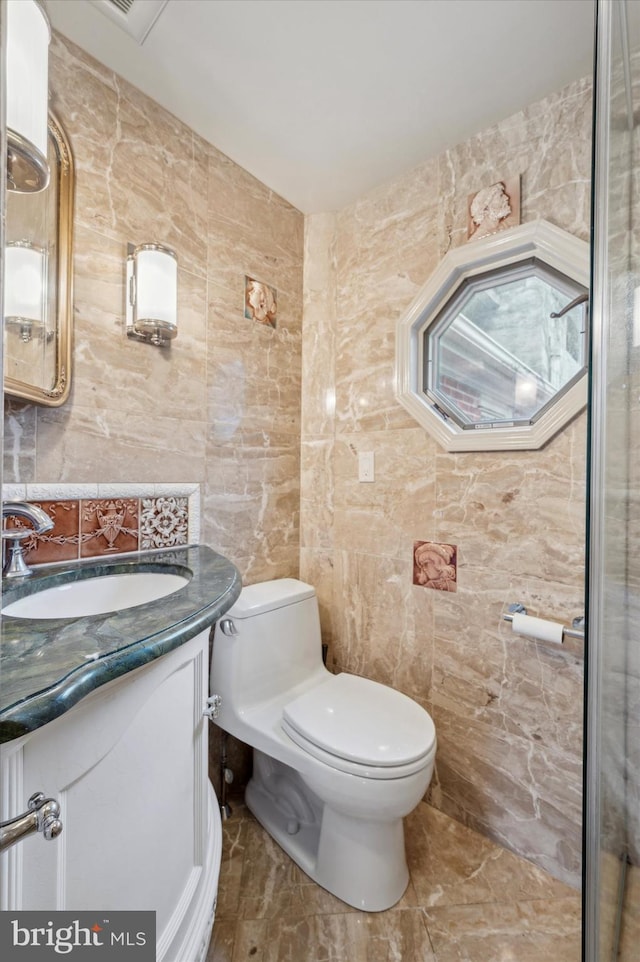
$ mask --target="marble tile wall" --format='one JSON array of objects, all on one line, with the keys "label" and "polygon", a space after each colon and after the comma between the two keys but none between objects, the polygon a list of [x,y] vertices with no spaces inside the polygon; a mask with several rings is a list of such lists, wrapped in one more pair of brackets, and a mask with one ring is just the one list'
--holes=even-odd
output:
[{"label": "marble tile wall", "polygon": [[[436,773],[428,796],[433,805],[574,885],[580,882],[583,664],[580,650],[562,651],[514,635],[500,616],[508,603],[521,600],[534,615],[567,623],[584,609],[585,473],[586,418],[583,413],[539,452],[447,454],[397,403],[394,392],[395,324],[447,250],[465,242],[467,195],[502,178],[522,174],[522,223],[543,217],[586,241],[589,237],[591,86],[586,80],[562,90],[368,194],[337,214],[310,215],[306,220],[301,469],[301,576],[319,587],[324,632],[336,666],[395,686],[421,702],[433,714],[439,737]],[[433,591],[413,582],[413,546],[421,540],[456,546],[456,591]],[[375,452],[375,483],[358,483],[358,453]]]},{"label": "marble tile wall", "polygon": [[[4,481],[22,483],[117,482],[201,484],[202,496],[202,538],[236,562],[247,582],[298,573],[299,465],[303,227],[302,215],[146,96],[60,35],[54,35],[50,52],[51,106],[69,135],[76,164],[74,271],[75,367],[71,400],[60,408],[40,408],[7,398],[5,413]],[[127,243],[161,242],[175,248],[179,263],[179,335],[169,348],[162,350],[126,339],[123,331],[125,262]],[[277,329],[244,317],[245,275],[260,279],[278,292]]]}]

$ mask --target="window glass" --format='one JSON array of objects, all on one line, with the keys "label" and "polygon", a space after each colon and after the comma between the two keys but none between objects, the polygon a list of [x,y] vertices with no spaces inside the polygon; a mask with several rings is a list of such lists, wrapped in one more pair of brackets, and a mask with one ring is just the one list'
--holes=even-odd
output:
[{"label": "window glass", "polygon": [[584,371],[585,361],[586,303],[581,303],[565,313],[561,313],[574,298],[587,295],[586,289],[536,259],[465,280],[424,331],[424,389],[427,395],[464,429],[494,424],[531,422]]}]

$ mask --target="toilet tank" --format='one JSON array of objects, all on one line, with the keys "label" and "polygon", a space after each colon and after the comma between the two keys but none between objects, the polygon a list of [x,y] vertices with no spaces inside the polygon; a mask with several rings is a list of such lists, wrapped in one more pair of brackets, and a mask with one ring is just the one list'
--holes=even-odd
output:
[{"label": "toilet tank", "polygon": [[211,692],[221,695],[223,706],[219,724],[224,728],[232,715],[239,716],[259,704],[282,695],[302,684],[315,675],[324,673],[317,598],[313,587],[295,579],[279,579],[245,587],[237,600],[215,627],[211,665]]}]

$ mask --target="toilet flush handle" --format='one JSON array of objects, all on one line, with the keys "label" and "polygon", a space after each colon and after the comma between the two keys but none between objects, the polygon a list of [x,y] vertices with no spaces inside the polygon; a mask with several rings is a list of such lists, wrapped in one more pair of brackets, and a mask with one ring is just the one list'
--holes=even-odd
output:
[{"label": "toilet flush handle", "polygon": [[222,705],[222,700],[221,696],[217,694],[214,694],[207,698],[203,710],[203,715],[212,720],[218,719],[220,709]]},{"label": "toilet flush handle", "polygon": [[220,621],[220,628],[223,633],[228,636],[238,635],[238,630],[233,622],[230,618],[226,618]]}]

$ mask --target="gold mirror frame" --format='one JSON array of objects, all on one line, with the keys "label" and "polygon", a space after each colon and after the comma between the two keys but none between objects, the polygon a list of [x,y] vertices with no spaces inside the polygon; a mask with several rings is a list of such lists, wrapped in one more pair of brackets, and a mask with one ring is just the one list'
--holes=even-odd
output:
[{"label": "gold mirror frame", "polygon": [[[58,119],[50,111],[48,123],[49,147],[49,161],[51,168],[50,186],[38,194],[28,195],[31,203],[47,204],[50,187],[55,186],[57,193],[56,215],[48,226],[49,249],[55,251],[55,264],[50,264],[47,297],[47,316],[55,321],[47,336],[56,347],[52,374],[47,384],[35,383],[5,374],[4,389],[6,394],[45,406],[60,406],[68,399],[71,385],[73,337],[73,284],[72,263],[73,241],[74,167],[69,141]],[[10,206],[8,203],[5,243],[11,243]],[[10,355],[5,335],[5,371],[9,369]],[[19,203],[24,195],[15,195],[15,203]]]}]

